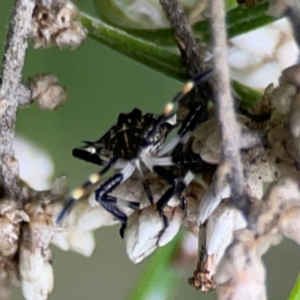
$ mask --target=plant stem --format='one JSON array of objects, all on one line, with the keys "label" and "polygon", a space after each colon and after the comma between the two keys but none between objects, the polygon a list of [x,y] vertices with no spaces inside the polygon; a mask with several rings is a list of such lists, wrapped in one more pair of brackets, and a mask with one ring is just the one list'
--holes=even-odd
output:
[{"label": "plant stem", "polygon": [[227,50],[227,41],[224,0],[215,0],[210,3],[211,26],[212,36],[213,62],[213,68],[216,85],[215,83],[216,97],[217,117],[219,121],[221,131],[222,143],[222,163],[220,164],[229,165],[230,170],[229,179],[231,190],[231,194],[233,198],[239,198],[239,201],[233,201],[242,210],[247,209],[247,197],[242,196],[246,194],[244,180],[243,167],[240,155],[241,145],[240,147],[241,136],[240,127],[236,119],[233,99],[231,95],[231,88],[229,74],[229,68],[227,60],[228,55]]},{"label": "plant stem", "polygon": [[[18,164],[14,157],[13,142],[15,134],[16,112],[20,96],[19,87],[21,85],[22,73],[27,45],[27,41],[30,31],[32,14],[35,4],[35,0],[15,0],[15,3],[10,22],[3,61],[2,82],[0,93],[0,134],[1,138],[0,149],[0,159],[1,163],[0,174],[0,180],[3,185],[6,196],[16,200],[20,200],[20,190],[18,184],[18,179],[19,175]],[[23,96],[29,96],[28,91],[25,91]],[[23,86],[21,91],[24,91]]]}]

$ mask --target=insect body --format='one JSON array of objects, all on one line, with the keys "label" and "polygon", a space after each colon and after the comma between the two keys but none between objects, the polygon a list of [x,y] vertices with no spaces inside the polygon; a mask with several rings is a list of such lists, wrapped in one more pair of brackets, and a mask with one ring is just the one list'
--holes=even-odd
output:
[{"label": "insect body", "polygon": [[[135,109],[127,114],[120,113],[117,123],[107,133],[98,140],[94,142],[86,142],[85,146],[81,148],[75,148],[72,153],[75,157],[105,167],[97,174],[92,175],[86,183],[80,188],[76,189],[57,219],[57,223],[60,223],[66,213],[70,208],[75,200],[79,199],[84,193],[85,188],[98,182],[101,176],[113,166],[118,172],[105,182],[96,192],[96,198],[103,206],[106,209],[122,222],[126,222],[127,216],[116,207],[117,200],[108,195],[113,189],[130,177],[136,169],[140,177],[149,200],[153,203],[153,198],[149,187],[143,179],[143,171],[145,168],[152,170],[153,165],[171,165],[173,161],[169,158],[163,158],[159,159],[158,151],[161,149],[168,134],[176,124],[176,119],[175,115],[168,117],[164,122],[153,128],[160,115],[148,114],[143,114],[139,109]],[[139,204],[131,203],[127,204],[135,209]],[[153,132],[149,136],[149,131]]]},{"label": "insect body", "polygon": [[[118,199],[110,195],[113,190],[129,178],[133,173],[136,170],[142,182],[147,196],[150,202],[153,203],[153,197],[150,188],[144,179],[143,172],[145,168],[152,171],[157,167],[164,167],[174,165],[173,156],[180,151],[190,136],[190,133],[196,126],[201,109],[200,107],[190,112],[180,128],[177,135],[171,141],[166,143],[166,138],[169,133],[176,125],[175,115],[172,113],[175,104],[182,98],[198,83],[206,79],[210,71],[201,74],[195,81],[188,82],[178,94],[165,107],[161,115],[147,114],[142,114],[140,110],[136,109],[127,114],[120,114],[117,123],[103,136],[98,140],[94,142],[86,142],[85,146],[81,148],[77,148],[73,150],[73,155],[78,158],[103,166],[102,170],[98,173],[91,176],[88,181],[79,188],[73,191],[71,197],[59,215],[56,222],[60,223],[65,215],[76,200],[80,199],[85,193],[85,189],[90,186],[99,182],[101,177],[112,167],[117,170],[115,174],[103,183],[96,191],[96,200],[108,211],[123,223],[121,234],[126,226],[127,216],[117,207]],[[166,204],[171,194],[177,194],[181,192],[186,184],[190,182],[193,174],[187,174],[183,180],[176,181],[169,179],[169,181],[174,181],[172,189],[174,193],[169,191],[168,195],[164,196],[159,205],[159,211]],[[137,203],[128,202],[128,206],[132,208],[139,208]],[[169,178],[173,176],[168,172],[164,174],[170,174]],[[180,181],[180,186],[175,183]]]},{"label": "insect body", "polygon": [[140,156],[143,157],[151,157],[157,156],[158,149],[162,146],[168,134],[173,127],[176,126],[176,119],[175,115],[167,119],[161,124],[155,128],[153,134],[148,138],[148,134],[152,129],[159,116],[154,114],[143,114],[140,110],[135,108],[132,112],[125,114],[121,113],[118,118],[117,123],[103,136],[98,141],[92,142],[87,142],[85,147],[73,149],[73,155],[78,158],[101,165],[116,157],[121,162],[133,160]]}]

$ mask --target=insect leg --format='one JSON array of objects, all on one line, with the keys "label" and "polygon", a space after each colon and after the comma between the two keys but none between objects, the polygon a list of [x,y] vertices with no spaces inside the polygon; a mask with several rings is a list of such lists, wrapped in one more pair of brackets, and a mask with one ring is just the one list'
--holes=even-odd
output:
[{"label": "insect leg", "polygon": [[126,226],[127,218],[126,214],[124,213],[116,206],[117,202],[117,198],[114,197],[108,194],[125,181],[131,176],[135,169],[135,167],[130,161],[120,172],[115,174],[111,178],[106,181],[95,191],[96,201],[100,203],[103,207],[105,209],[110,213],[123,224],[121,228],[120,233],[121,237],[123,237]]},{"label": "insect leg", "polygon": [[178,166],[183,168],[183,170],[189,170],[193,172],[195,174],[197,174],[203,171],[203,168],[205,164],[200,155],[192,150],[193,140],[190,139],[184,148],[183,152],[182,149],[174,149],[173,154],[172,152],[173,157],[172,158],[174,165]]},{"label": "insect leg", "polygon": [[163,208],[167,205],[170,199],[175,196],[175,195],[179,197],[181,203],[181,207],[184,209],[186,206],[186,202],[184,198],[181,194],[184,190],[194,178],[196,176],[190,171],[189,171],[182,180],[175,179],[173,182],[172,186],[166,191],[158,201],[157,204],[157,209],[163,218],[165,227],[169,226],[168,225],[168,221],[166,217],[163,212]]}]

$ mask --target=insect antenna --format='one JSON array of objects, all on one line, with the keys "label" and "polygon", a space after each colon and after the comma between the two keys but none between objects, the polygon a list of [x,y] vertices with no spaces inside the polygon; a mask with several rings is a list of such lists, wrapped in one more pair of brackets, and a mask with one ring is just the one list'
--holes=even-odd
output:
[{"label": "insect antenna", "polygon": [[96,184],[100,181],[102,176],[114,165],[117,160],[117,158],[112,158],[107,164],[100,172],[92,174],[86,182],[80,187],[73,190],[69,199],[58,216],[55,222],[57,226],[61,223],[65,216],[71,209],[75,202],[80,199],[86,194],[86,190],[90,187]]},{"label": "insect antenna", "polygon": [[156,130],[158,126],[165,122],[172,112],[176,103],[177,103],[187,95],[190,91],[194,89],[197,85],[206,80],[211,76],[212,72],[212,70],[211,69],[202,73],[197,77],[196,78],[185,83],[185,84],[179,92],[173,97],[171,101],[166,104],[161,115],[160,115],[155,123],[147,135],[146,138],[147,139],[153,135],[153,134]]}]

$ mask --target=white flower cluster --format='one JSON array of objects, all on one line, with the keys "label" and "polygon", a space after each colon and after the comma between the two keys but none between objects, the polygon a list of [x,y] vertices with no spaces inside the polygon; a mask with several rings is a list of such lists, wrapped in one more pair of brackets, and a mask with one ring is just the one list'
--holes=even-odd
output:
[{"label": "white flower cluster", "polygon": [[236,80],[246,85],[262,90],[271,82],[277,80],[282,70],[297,62],[298,48],[293,37],[292,29],[290,24],[286,18],[283,18],[269,25],[239,36],[230,39],[228,51],[228,63],[231,70],[231,78]]},{"label": "white flower cluster", "polygon": [[278,244],[281,240],[283,236],[293,240],[300,245],[300,192],[298,183],[288,178],[282,178],[271,186],[261,201],[256,201],[253,206],[256,206],[255,213],[259,213],[253,228],[245,228],[234,231],[232,242],[224,254],[216,270],[215,280],[219,300],[228,299],[232,300],[239,299],[244,299],[248,300],[257,299],[267,299],[265,280],[265,269],[261,257],[266,252],[270,246]]},{"label": "white flower cluster", "polygon": [[0,218],[1,228],[0,233],[1,237],[0,250],[0,259],[2,264],[1,273],[0,286],[5,287],[8,291],[11,284],[21,286],[23,294],[26,300],[40,300],[47,299],[53,288],[54,281],[51,260],[51,253],[49,246],[56,229],[53,225],[54,223],[54,218],[62,208],[61,203],[66,191],[66,180],[64,178],[56,180],[51,190],[43,192],[37,192],[29,188],[29,187],[23,183],[22,192],[26,197],[26,202],[23,209],[19,208],[16,202],[9,199],[2,199],[0,207]]},{"label": "white flower cluster", "polygon": [[[198,267],[190,281],[192,285],[206,292],[217,287],[218,299],[266,299],[265,282],[265,271],[260,257],[270,246],[279,242],[283,235],[300,244],[300,224],[299,220],[300,190],[298,185],[300,172],[296,166],[299,164],[299,111],[297,107],[299,100],[299,81],[300,67],[297,65],[283,71],[280,85],[276,88],[272,85],[267,87],[264,95],[254,108],[256,113],[271,113],[270,119],[260,124],[261,142],[242,151],[242,156],[247,192],[252,197],[250,211],[246,217],[242,212],[233,207],[230,201],[231,191],[227,180],[228,170],[227,166],[220,164],[209,187],[206,191],[199,204],[198,217],[200,228],[200,250]],[[221,159],[220,133],[215,121],[210,120],[200,125],[194,133],[195,140],[194,149],[202,158],[210,163],[219,163]],[[245,134],[254,128],[252,123],[240,117],[242,132]],[[264,184],[273,182],[268,191],[264,193]]]}]

